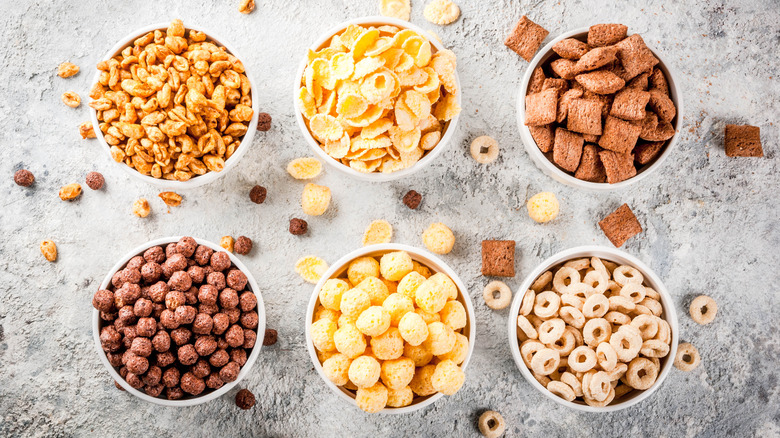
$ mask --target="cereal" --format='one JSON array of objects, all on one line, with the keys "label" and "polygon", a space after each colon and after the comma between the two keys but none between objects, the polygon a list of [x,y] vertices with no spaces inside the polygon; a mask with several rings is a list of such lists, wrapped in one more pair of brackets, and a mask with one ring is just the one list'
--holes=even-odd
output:
[{"label": "cereal", "polygon": [[345,323],[338,328],[334,334],[334,344],[337,351],[347,356],[348,358],[353,359],[365,353],[367,345],[366,339],[354,323]]},{"label": "cereal", "polygon": [[79,67],[72,63],[68,62],[64,62],[58,66],[58,75],[62,78],[67,78],[71,77],[75,75],[79,72]]},{"label": "cereal", "polygon": [[295,270],[305,281],[313,284],[318,282],[320,278],[329,268],[328,264],[320,258],[315,256],[304,256],[297,261],[295,265]]},{"label": "cereal", "polygon": [[553,146],[554,142],[554,133],[553,126],[550,124],[546,125],[540,126],[529,126],[528,128],[534,140],[542,152],[545,153],[552,151]]},{"label": "cereal", "polygon": [[423,242],[428,249],[434,253],[442,255],[451,252],[455,243],[455,237],[452,231],[445,225],[439,222],[440,223],[433,223],[423,232],[422,237]]},{"label": "cereal", "polygon": [[584,140],[582,135],[569,131],[563,128],[556,128],[553,149],[553,161],[562,168],[570,172],[574,172],[579,166],[583,148]]},{"label": "cereal", "polygon": [[542,44],[542,42],[549,32],[537,24],[533,22],[524,15],[516,24],[512,30],[511,34],[506,39],[504,44],[526,60],[530,62],[534,55]]},{"label": "cereal", "polygon": [[151,210],[150,206],[148,202],[145,198],[140,198],[133,202],[132,210],[135,215],[141,218],[145,218],[150,214]]},{"label": "cereal", "polygon": [[498,157],[499,149],[498,143],[492,137],[486,136],[481,136],[474,139],[470,148],[470,152],[475,161],[481,164],[488,164],[493,162]]},{"label": "cereal", "polygon": [[404,407],[409,405],[413,402],[414,394],[409,386],[396,390],[388,389],[388,393],[387,406],[392,407]]},{"label": "cereal", "polygon": [[620,24],[598,24],[596,25],[590,26],[587,39],[587,45],[591,47],[599,47],[612,45],[626,38],[627,34],[627,26]]},{"label": "cereal", "polygon": [[249,14],[253,11],[255,7],[255,3],[254,0],[240,0],[239,7],[238,11],[244,14]]},{"label": "cereal", "polygon": [[380,0],[380,11],[381,15],[396,18],[407,21],[410,19],[411,7],[410,0]]},{"label": "cereal", "polygon": [[64,186],[60,188],[59,195],[60,198],[65,201],[69,201],[73,200],[77,198],[81,195],[82,189],[80,185],[76,183],[72,183]]},{"label": "cereal", "polygon": [[93,190],[99,190],[104,186],[105,182],[103,175],[98,172],[89,172],[86,176],[86,183],[89,188]]},{"label": "cereal", "polygon": [[324,214],[330,203],[331,197],[331,193],[328,187],[313,184],[309,183],[304,187],[301,204],[304,213],[313,216],[318,216]]},{"label": "cereal", "polygon": [[64,104],[72,108],[77,108],[81,103],[81,98],[77,93],[72,91],[68,91],[61,95],[61,99]]},{"label": "cereal", "polygon": [[267,194],[267,188],[257,185],[255,185],[250,191],[249,197],[252,202],[257,204],[261,204],[265,201]]},{"label": "cereal", "polygon": [[388,391],[386,387],[380,383],[377,382],[376,384],[368,388],[358,388],[355,398],[358,406],[359,407],[366,412],[371,413],[378,412],[385,407],[388,401]]},{"label": "cereal", "polygon": [[[601,47],[593,48],[585,53],[576,63],[575,71],[580,72],[591,71],[612,63],[616,60],[617,48],[613,46],[606,47]],[[564,78],[568,80],[572,78]]]},{"label": "cereal", "polygon": [[547,88],[537,93],[527,95],[525,98],[525,125],[530,126],[539,126],[551,124],[557,120],[557,111],[558,93],[556,89],[552,88]]},{"label": "cereal", "polygon": [[511,303],[512,295],[511,289],[504,283],[500,281],[492,281],[483,289],[483,297],[488,307],[494,310],[499,310],[507,307]]},{"label": "cereal", "polygon": [[[633,88],[625,88],[616,94],[609,114],[624,120],[632,120],[630,121],[643,120],[645,117],[645,108],[651,100],[651,93],[641,90]],[[669,103],[672,107],[672,111],[674,111],[674,104],[669,99]]]},{"label": "cereal", "polygon": [[631,237],[643,231],[637,219],[627,204],[623,204],[616,210],[599,222],[599,226],[607,237],[615,247],[620,247]]},{"label": "cereal", "polygon": [[586,144],[583,149],[582,158],[581,156],[580,164],[575,173],[575,177],[582,180],[592,182],[605,182],[607,177],[605,171],[604,166],[601,161],[598,154],[598,148],[591,144]]},{"label": "cereal", "polygon": [[628,80],[633,78],[640,74],[651,70],[659,61],[645,44],[641,36],[636,33],[618,42],[615,46],[618,48],[617,56],[625,72],[624,80]]},{"label": "cereal", "polygon": [[460,14],[460,10],[458,6],[450,0],[431,0],[426,6],[423,12],[424,18],[433,24],[442,25],[447,25],[452,23],[457,20]]},{"label": "cereal", "polygon": [[482,241],[482,275],[489,276],[515,277],[515,241],[509,240],[504,241],[492,240]]},{"label": "cereal", "polygon": [[655,159],[659,154],[665,143],[659,140],[658,142],[654,142],[638,143],[633,152],[634,156],[634,160],[641,165],[649,163]]},{"label": "cereal", "polygon": [[272,121],[272,118],[270,114],[263,112],[258,114],[257,130],[260,131],[265,132],[270,130]]},{"label": "cereal", "polygon": [[332,356],[323,362],[322,367],[323,367],[323,371],[327,378],[335,384],[339,386],[345,385],[349,380],[348,371],[352,362],[347,356],[339,353]]},{"label": "cereal", "polygon": [[583,134],[588,134],[600,136],[602,133],[601,106],[599,102],[587,99],[574,99],[568,103],[567,124],[567,130]]},{"label": "cereal", "polygon": [[492,411],[485,411],[480,416],[478,420],[478,427],[481,434],[487,438],[498,438],[505,432],[505,422],[502,416],[498,412]]},{"label": "cereal", "polygon": [[692,301],[689,307],[689,312],[693,320],[697,323],[703,325],[711,323],[716,316],[718,308],[717,303],[711,297],[704,295],[700,295]]},{"label": "cereal", "polygon": [[598,94],[611,94],[616,92],[625,86],[625,81],[614,73],[604,70],[594,71],[594,72],[579,74],[575,77],[576,81],[586,90]]},{"label": "cereal", "polygon": [[234,245],[234,249],[236,253],[242,255],[246,255],[250,253],[253,247],[252,240],[245,236],[239,236]]},{"label": "cereal", "polygon": [[764,157],[760,136],[760,128],[756,126],[727,124],[725,128],[725,145],[726,155],[732,157]]},{"label": "cereal", "polygon": [[220,240],[220,246],[229,252],[233,253],[234,249],[235,241],[233,237],[231,236],[223,236]]},{"label": "cereal", "polygon": [[385,220],[375,220],[369,224],[364,233],[362,243],[365,246],[376,244],[388,243],[391,241],[393,234],[392,226]]},{"label": "cereal", "polygon": [[402,201],[408,207],[413,210],[418,208],[422,200],[422,196],[417,192],[413,190],[411,190],[405,194]]},{"label": "cereal", "polygon": [[23,169],[18,169],[14,174],[14,182],[18,185],[24,187],[29,187],[34,183],[35,179],[34,175],[29,170]]},{"label": "cereal", "polygon": [[320,174],[322,170],[322,163],[314,157],[303,157],[290,161],[287,166],[287,171],[293,178],[301,180],[304,179],[310,179],[314,178]]},{"label": "cereal", "polygon": [[297,218],[291,218],[289,225],[289,232],[294,235],[301,235],[306,234],[308,228],[308,224],[305,220]]},{"label": "cereal", "polygon": [[56,245],[53,241],[49,240],[43,240],[40,245],[40,250],[43,255],[47,261],[52,262],[56,261],[58,252]]},{"label": "cereal", "polygon": [[383,255],[380,260],[380,272],[383,277],[391,281],[400,281],[405,276],[413,270],[413,265],[412,260],[408,253],[401,251],[389,253]]},{"label": "cereal", "polygon": [[378,336],[386,332],[390,326],[391,319],[389,314],[383,307],[377,306],[372,306],[362,312],[356,322],[356,326],[365,336]]},{"label": "cereal", "polygon": [[698,350],[691,343],[683,343],[679,344],[676,356],[674,360],[674,366],[682,371],[691,371],[699,365],[701,359]]},{"label": "cereal", "polygon": [[182,196],[175,192],[168,191],[166,192],[162,192],[158,195],[168,207],[176,207],[181,205],[182,200]]},{"label": "cereal", "polygon": [[248,390],[244,388],[240,390],[236,393],[235,400],[236,406],[243,410],[247,410],[252,408],[255,404],[256,400],[254,395]]},{"label": "cereal", "polygon": [[338,329],[338,327],[336,323],[328,319],[321,319],[316,321],[311,325],[310,330],[313,344],[317,350],[325,352],[336,350],[336,346],[334,340],[334,335]]},{"label": "cereal", "polygon": [[530,198],[527,202],[528,215],[535,221],[539,223],[549,222],[557,217],[559,210],[559,204],[554,194],[549,192],[541,192]]},{"label": "cereal", "polygon": [[589,49],[588,45],[574,38],[566,38],[553,45],[552,50],[563,58],[571,60],[576,60],[582,57]]},{"label": "cereal", "polygon": [[633,155],[626,153],[619,153],[609,150],[603,150],[598,153],[606,175],[606,181],[611,184],[621,182],[631,178],[638,173],[633,163]]}]

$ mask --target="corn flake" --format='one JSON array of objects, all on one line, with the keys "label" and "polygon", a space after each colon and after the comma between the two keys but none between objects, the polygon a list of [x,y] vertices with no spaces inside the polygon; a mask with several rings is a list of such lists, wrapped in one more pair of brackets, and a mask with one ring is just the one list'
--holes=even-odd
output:
[{"label": "corn flake", "polygon": [[328,208],[331,198],[330,188],[310,183],[304,187],[301,204],[303,212],[308,215],[317,216],[322,215]]},{"label": "corn flake", "polygon": [[402,20],[409,21],[411,10],[410,0],[381,0],[380,5],[380,11],[381,15],[391,17],[397,18]]},{"label": "corn flake", "polygon": [[391,241],[393,233],[393,229],[390,223],[384,220],[375,220],[369,224],[364,233],[362,243],[365,246],[376,244],[388,243]]},{"label": "corn flake", "polygon": [[457,20],[460,14],[460,9],[456,4],[449,0],[432,0],[425,8],[423,14],[425,19],[432,23],[439,25],[447,25]]},{"label": "corn flake", "polygon": [[299,275],[308,283],[316,284],[322,276],[329,268],[328,264],[322,259],[316,256],[304,256],[297,261],[295,265],[295,272]]},{"label": "corn flake", "polygon": [[344,132],[343,128],[336,118],[332,116],[324,114],[317,114],[310,118],[310,129],[313,135],[325,141],[334,141],[340,139]]},{"label": "corn flake", "polygon": [[322,163],[314,157],[302,157],[291,161],[287,166],[287,171],[293,178],[301,180],[302,179],[310,179],[319,175],[322,170]]}]

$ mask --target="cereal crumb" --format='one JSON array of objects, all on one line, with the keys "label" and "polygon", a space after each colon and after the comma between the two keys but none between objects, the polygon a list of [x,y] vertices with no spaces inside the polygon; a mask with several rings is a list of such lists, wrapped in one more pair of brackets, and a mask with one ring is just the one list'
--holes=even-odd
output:
[{"label": "cereal crumb", "polygon": [[329,267],[327,263],[319,257],[313,256],[304,256],[297,261],[295,265],[295,271],[306,281],[313,284],[317,283],[322,275],[327,271]]},{"label": "cereal crumb", "polygon": [[29,187],[34,183],[35,179],[34,175],[29,171],[25,169],[20,169],[15,172],[14,177],[14,182],[18,185],[24,187]]},{"label": "cereal crumb", "polygon": [[79,125],[79,133],[83,139],[92,139],[96,138],[96,134],[95,134],[93,126],[91,122],[84,122]]},{"label": "cereal crumb", "polygon": [[247,410],[253,407],[255,403],[255,397],[252,392],[246,389],[240,389],[236,395],[235,400],[237,406],[243,410]]},{"label": "cereal crumb", "polygon": [[79,95],[75,92],[71,91],[67,91],[61,95],[61,99],[64,104],[69,107],[73,108],[77,108],[81,103],[81,99]]},{"label": "cereal crumb", "polygon": [[263,341],[263,346],[268,346],[273,345],[277,342],[278,338],[278,334],[277,330],[273,329],[266,329]]},{"label": "cereal crumb", "polygon": [[58,254],[56,245],[53,241],[49,240],[43,240],[40,245],[40,250],[44,257],[50,262],[54,262],[57,258],[57,254]]},{"label": "cereal crumb", "polygon": [[420,204],[423,196],[414,190],[410,190],[405,194],[403,198],[403,202],[408,208],[413,209],[417,209]]},{"label": "cereal crumb", "polygon": [[79,67],[72,63],[68,62],[64,62],[58,66],[58,75],[63,78],[68,78],[75,75],[79,72]]},{"label": "cereal crumb", "polygon": [[239,12],[244,13],[242,14],[247,14],[251,13],[254,9],[255,8],[255,4],[254,0],[241,0],[239,4]]},{"label": "cereal crumb", "polygon": [[391,241],[393,233],[392,227],[390,223],[384,220],[375,220],[369,224],[364,233],[362,243],[365,246],[376,244],[387,243]]},{"label": "cereal crumb", "polygon": [[449,253],[453,248],[455,241],[455,237],[452,231],[443,223],[433,223],[426,229],[422,235],[423,242],[428,249],[433,252],[440,255]]},{"label": "cereal crumb", "polygon": [[539,223],[549,222],[557,217],[559,210],[559,204],[557,199],[553,193],[547,192],[541,192],[530,198],[527,203],[528,214],[533,220]]},{"label": "cereal crumb", "polygon": [[182,200],[182,196],[177,193],[170,191],[162,192],[158,195],[168,207],[176,207],[181,205]]},{"label": "cereal crumb", "polygon": [[269,131],[271,127],[272,118],[270,114],[263,112],[258,114],[258,118],[257,129],[259,131]]},{"label": "cereal crumb", "polygon": [[74,183],[62,186],[59,192],[59,196],[62,200],[69,201],[73,200],[79,197],[82,191],[81,185],[77,183]]},{"label": "cereal crumb", "polygon": [[265,201],[267,194],[267,189],[259,185],[255,185],[250,191],[249,197],[251,201],[257,204],[261,204]]},{"label": "cereal crumb", "polygon": [[102,188],[105,183],[105,179],[101,173],[92,171],[94,172],[89,172],[86,176],[86,183],[89,188],[93,190],[98,190]]},{"label": "cereal crumb", "polygon": [[234,251],[238,254],[243,255],[247,255],[251,251],[253,247],[253,243],[251,239],[245,236],[239,236],[234,245]]},{"label": "cereal crumb", "polygon": [[423,14],[426,20],[437,25],[447,25],[457,20],[460,14],[460,9],[456,4],[449,0],[431,0],[425,8]]},{"label": "cereal crumb", "polygon": [[308,229],[308,224],[305,220],[297,218],[291,218],[289,226],[289,232],[294,235],[302,235],[306,233]]},{"label": "cereal crumb", "polygon": [[148,201],[144,198],[140,198],[133,203],[133,213],[137,216],[143,218],[147,217],[150,213],[151,210]]},{"label": "cereal crumb", "polygon": [[232,236],[223,236],[220,240],[220,246],[222,247],[229,252],[233,253],[234,249],[234,244],[235,242]]}]

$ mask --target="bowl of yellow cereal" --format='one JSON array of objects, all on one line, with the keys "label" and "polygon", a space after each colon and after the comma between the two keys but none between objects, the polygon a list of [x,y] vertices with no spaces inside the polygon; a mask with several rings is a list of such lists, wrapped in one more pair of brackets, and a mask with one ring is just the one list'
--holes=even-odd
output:
[{"label": "bowl of yellow cereal", "polygon": [[113,161],[133,178],[166,189],[186,189],[200,186],[215,180],[233,168],[251,145],[258,121],[259,105],[253,92],[254,81],[235,50],[223,39],[198,26],[184,25],[179,19],[168,23],[153,24],[132,32],[112,47],[99,63],[90,94],[90,117],[95,136]]},{"label": "bowl of yellow cereal", "polygon": [[524,280],[512,303],[507,327],[511,352],[518,368],[531,385],[553,401],[576,410],[590,412],[606,412],[620,410],[641,402],[658,389],[672,368],[678,344],[678,323],[673,300],[660,279],[649,267],[636,258],[620,250],[597,246],[582,246],[559,252],[538,265]]},{"label": "bowl of yellow cereal", "polygon": [[294,93],[297,122],[306,140],[317,155],[330,166],[352,177],[367,181],[390,181],[410,175],[434,161],[451,141],[459,118],[461,97],[455,54],[429,33],[411,23],[390,17],[364,17],[345,22],[329,30],[309,48],[296,75]]},{"label": "bowl of yellow cereal", "polygon": [[424,408],[445,395],[454,395],[465,382],[465,369],[473,352],[475,333],[475,318],[472,302],[463,283],[454,271],[437,257],[423,250],[402,244],[377,244],[358,249],[342,257],[321,278],[315,287],[307,309],[306,326],[307,347],[316,370],[326,384],[340,398],[368,413],[407,413]]}]

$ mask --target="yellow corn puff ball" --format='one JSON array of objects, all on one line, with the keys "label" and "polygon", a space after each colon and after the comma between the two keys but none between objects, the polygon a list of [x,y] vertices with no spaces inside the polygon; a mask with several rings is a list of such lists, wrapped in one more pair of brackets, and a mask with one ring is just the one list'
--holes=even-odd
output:
[{"label": "yellow corn puff ball", "polygon": [[457,299],[458,295],[458,291],[457,287],[453,281],[450,277],[443,273],[437,273],[428,277],[428,281],[429,280],[437,282],[444,292],[448,300],[452,300]]},{"label": "yellow corn puff ball", "polygon": [[418,308],[414,310],[423,320],[427,324],[429,324],[433,322],[440,322],[441,318],[439,314],[437,313],[429,313],[422,309]]},{"label": "yellow corn puff ball", "polygon": [[445,360],[436,365],[435,370],[431,378],[431,384],[437,391],[449,396],[454,395],[462,386],[465,380],[465,374],[462,369],[451,360]]},{"label": "yellow corn puff ball", "polygon": [[420,315],[414,312],[407,312],[401,319],[398,324],[398,329],[404,341],[413,346],[421,345],[428,337],[429,333],[427,324]]},{"label": "yellow corn puff ball", "polygon": [[343,293],[341,298],[340,307],[342,314],[347,316],[356,320],[363,311],[370,307],[371,303],[369,295],[364,290],[357,288],[353,288]]},{"label": "yellow corn puff ball", "polygon": [[389,313],[382,306],[372,306],[361,313],[356,322],[356,326],[361,333],[373,337],[378,336],[387,331],[390,326],[391,321]]},{"label": "yellow corn puff ball", "polygon": [[409,406],[412,402],[414,397],[414,393],[409,386],[396,390],[392,389],[388,389],[388,395],[387,406],[394,407],[402,407]]},{"label": "yellow corn puff ball", "polygon": [[413,270],[413,264],[410,255],[404,251],[398,251],[389,253],[383,255],[380,260],[380,272],[383,277],[391,281],[399,281],[406,275]]},{"label": "yellow corn puff ball", "polygon": [[328,279],[323,285],[319,292],[319,300],[323,307],[336,311],[340,311],[340,303],[343,293],[350,289],[349,284],[345,281],[341,279]]},{"label": "yellow corn puff ball", "polygon": [[535,195],[527,201],[527,207],[529,216],[535,221],[539,223],[544,223],[553,220],[558,215],[559,209],[559,204],[555,194],[548,192],[543,192]]},{"label": "yellow corn puff ball", "polygon": [[386,220],[376,220],[370,223],[364,232],[362,244],[365,246],[390,242],[392,238],[393,232],[392,226]]},{"label": "yellow corn puff ball", "polygon": [[386,285],[381,280],[376,277],[367,277],[359,283],[358,283],[356,287],[365,291],[368,295],[373,306],[381,306],[385,299],[390,295]]},{"label": "yellow corn puff ball", "polygon": [[432,274],[432,273],[429,268],[419,263],[420,262],[413,261],[413,270],[421,275],[425,278],[429,278]]},{"label": "yellow corn puff ball", "polygon": [[350,358],[355,358],[365,353],[367,343],[364,336],[353,323],[346,323],[335,331],[333,338],[335,349],[340,353]]},{"label": "yellow corn puff ball", "polygon": [[384,385],[389,389],[399,389],[408,386],[414,375],[415,371],[415,367],[414,363],[411,359],[404,357],[397,359],[384,361],[381,365],[381,369],[380,378]]},{"label": "yellow corn puff ball", "polygon": [[313,216],[318,216],[323,214],[328,208],[331,198],[330,188],[310,183],[304,187],[301,204],[304,213]]},{"label": "yellow corn puff ball", "polygon": [[388,279],[381,278],[382,281],[388,289],[388,293],[393,294],[397,292],[397,290],[398,282],[392,281],[386,280]]},{"label": "yellow corn puff ball", "polygon": [[375,413],[381,411],[387,405],[388,397],[388,391],[381,383],[377,383],[369,388],[358,388],[355,399],[359,408],[368,413]]},{"label": "yellow corn puff ball", "polygon": [[402,294],[394,293],[388,296],[383,303],[382,306],[390,316],[390,322],[392,326],[398,326],[401,319],[406,314],[414,311],[414,305],[412,300],[408,297]]},{"label": "yellow corn puff ball", "polygon": [[433,355],[437,356],[445,354],[451,351],[455,345],[456,339],[454,331],[442,323],[440,322],[434,322],[427,325],[429,333],[428,337],[423,344]]},{"label": "yellow corn puff ball", "polygon": [[436,389],[433,387],[431,379],[436,368],[436,365],[427,365],[417,369],[413,378],[409,385],[414,393],[420,396],[427,396],[435,393]]},{"label": "yellow corn puff ball", "polygon": [[397,289],[397,293],[401,294],[413,300],[415,299],[417,288],[427,279],[417,271],[412,271],[406,275],[399,281]]},{"label": "yellow corn puff ball", "polygon": [[449,253],[453,248],[455,241],[455,237],[452,231],[447,226],[442,223],[433,223],[426,229],[422,235],[422,239],[425,246],[431,251],[441,255]]},{"label": "yellow corn puff ball", "polygon": [[349,381],[348,372],[352,360],[343,354],[338,353],[333,355],[322,363],[323,371],[327,378],[332,382],[338,386],[343,386]]},{"label": "yellow corn puff ball", "polygon": [[356,321],[356,318],[341,314],[338,319],[337,322],[339,328],[340,328],[348,324],[352,324],[354,325]]},{"label": "yellow corn puff ball", "polygon": [[341,316],[339,312],[326,308],[320,305],[315,311],[313,321],[317,321],[321,319],[328,319],[332,321],[337,322],[340,316]]},{"label": "yellow corn puff ball", "polygon": [[348,372],[349,380],[355,384],[359,388],[365,388],[373,386],[379,379],[381,371],[381,365],[375,358],[363,355],[358,357],[351,362]]},{"label": "yellow corn puff ball", "polygon": [[439,359],[444,360],[450,360],[459,365],[464,361],[468,353],[469,346],[469,342],[467,337],[459,333],[455,333],[456,341],[453,349],[449,352],[442,355],[438,356]]},{"label": "yellow corn puff ball", "polygon": [[378,261],[372,257],[360,257],[351,262],[348,268],[348,272],[347,273],[349,281],[354,285],[358,284],[368,277],[379,277],[380,271],[380,266]]},{"label": "yellow corn puff ball", "polygon": [[324,352],[317,350],[316,353],[320,363],[323,363],[328,359],[338,353],[335,351]]},{"label": "yellow corn puff ball", "polygon": [[464,327],[467,322],[467,315],[464,306],[458,301],[448,301],[440,313],[442,323],[453,330],[457,330]]},{"label": "yellow corn puff ball", "polygon": [[404,342],[398,329],[394,327],[390,327],[385,333],[371,338],[370,345],[373,353],[377,359],[386,360],[396,359],[402,356],[404,347]]},{"label": "yellow corn puff ball", "polygon": [[287,166],[287,171],[293,178],[301,180],[314,178],[320,174],[322,170],[322,163],[314,157],[302,157],[289,162]]},{"label": "yellow corn puff ball", "polygon": [[421,367],[426,365],[430,363],[433,358],[433,354],[422,345],[416,346],[407,343],[404,347],[404,357],[408,357],[414,361],[416,367]]},{"label": "yellow corn puff ball", "polygon": [[318,257],[314,256],[306,256],[301,258],[296,262],[295,271],[307,282],[316,284],[324,273],[328,270],[329,266],[325,261]]},{"label": "yellow corn puff ball", "polygon": [[447,301],[447,295],[439,282],[431,279],[432,277],[423,282],[415,291],[415,302],[418,308],[430,313],[438,313],[443,309]]},{"label": "yellow corn puff ball", "polygon": [[329,319],[321,319],[311,324],[310,328],[310,332],[313,344],[317,350],[326,352],[335,350],[334,335],[338,328],[336,323]]}]

